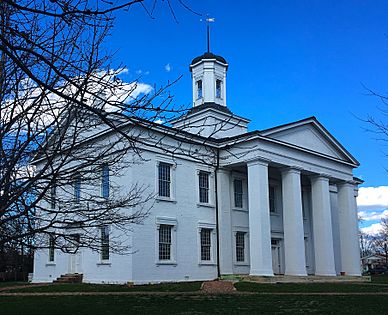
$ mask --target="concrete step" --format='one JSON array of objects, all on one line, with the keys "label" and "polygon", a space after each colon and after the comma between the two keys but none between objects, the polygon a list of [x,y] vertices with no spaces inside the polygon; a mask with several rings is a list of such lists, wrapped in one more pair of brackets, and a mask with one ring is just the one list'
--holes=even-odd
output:
[{"label": "concrete step", "polygon": [[82,283],[83,275],[81,274],[66,274],[61,276],[52,282],[56,283]]}]

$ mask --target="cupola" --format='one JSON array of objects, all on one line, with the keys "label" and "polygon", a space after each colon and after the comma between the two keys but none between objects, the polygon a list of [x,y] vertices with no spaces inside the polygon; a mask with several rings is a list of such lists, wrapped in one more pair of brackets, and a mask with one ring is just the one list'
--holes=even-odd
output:
[{"label": "cupola", "polygon": [[193,102],[194,107],[209,103],[220,105],[226,107],[226,74],[228,67],[227,61],[222,57],[209,52],[204,53],[204,54],[193,59],[190,65],[190,69],[192,76]]}]

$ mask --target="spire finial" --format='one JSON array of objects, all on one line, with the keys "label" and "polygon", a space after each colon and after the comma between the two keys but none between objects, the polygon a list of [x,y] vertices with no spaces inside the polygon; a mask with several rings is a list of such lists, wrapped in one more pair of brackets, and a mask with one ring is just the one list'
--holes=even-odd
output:
[{"label": "spire finial", "polygon": [[215,22],[215,18],[210,18],[208,14],[206,18],[207,30],[207,52],[210,53],[210,24],[211,22]]}]

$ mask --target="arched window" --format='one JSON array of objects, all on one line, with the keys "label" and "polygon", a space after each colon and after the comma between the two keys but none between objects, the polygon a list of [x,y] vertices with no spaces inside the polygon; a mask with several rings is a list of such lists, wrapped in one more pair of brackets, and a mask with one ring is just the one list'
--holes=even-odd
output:
[{"label": "arched window", "polygon": [[203,80],[198,80],[197,83],[197,99],[201,99],[203,96],[202,81]]},{"label": "arched window", "polygon": [[216,82],[216,98],[222,98],[222,81],[217,79]]}]

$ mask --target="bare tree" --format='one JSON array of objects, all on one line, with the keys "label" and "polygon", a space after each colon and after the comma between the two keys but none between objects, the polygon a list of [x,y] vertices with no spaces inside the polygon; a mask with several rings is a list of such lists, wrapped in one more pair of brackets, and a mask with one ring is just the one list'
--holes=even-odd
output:
[{"label": "bare tree", "polygon": [[[108,55],[102,51],[102,44],[113,24],[113,11],[142,4],[143,0],[119,1],[114,5],[107,1],[71,0],[27,0],[23,1],[3,0],[0,4],[0,234],[0,250],[15,244],[24,248],[48,248],[48,238],[54,239],[55,247],[65,251],[72,251],[75,245],[100,250],[100,236],[97,228],[109,225],[125,233],[130,229],[130,224],[142,222],[152,204],[152,194],[144,187],[134,183],[125,190],[121,189],[119,182],[125,168],[141,159],[141,145],[150,144],[156,146],[161,143],[160,139],[153,141],[149,139],[149,134],[138,132],[141,126],[144,130],[157,119],[167,121],[182,108],[171,108],[171,98],[166,91],[169,85],[148,92],[140,82],[124,83],[119,78],[120,70],[111,70]],[[122,252],[126,250],[121,243],[110,239],[111,251]],[[74,240],[67,230],[75,227],[83,231],[81,239]]]},{"label": "bare tree", "polygon": [[375,251],[376,252],[385,256],[385,264],[387,268],[388,266],[388,218],[381,218],[381,228],[378,234],[374,236],[373,235],[372,241],[373,247]]}]

